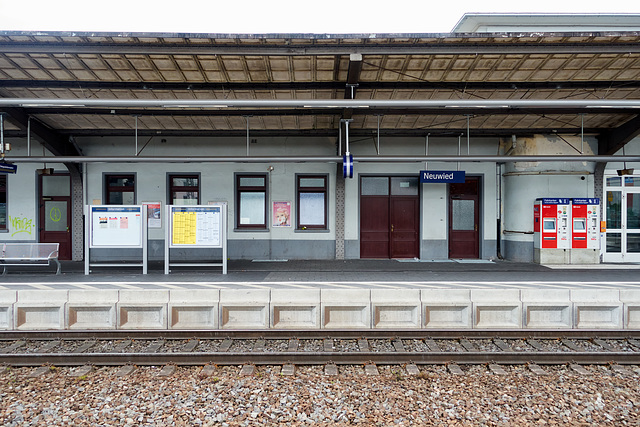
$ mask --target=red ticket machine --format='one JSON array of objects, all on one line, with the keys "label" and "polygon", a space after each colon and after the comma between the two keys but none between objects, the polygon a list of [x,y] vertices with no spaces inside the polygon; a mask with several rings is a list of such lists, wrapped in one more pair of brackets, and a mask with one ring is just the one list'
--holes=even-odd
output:
[{"label": "red ticket machine", "polygon": [[571,246],[571,212],[570,199],[566,198],[540,198],[535,200],[534,209],[534,261],[543,264],[562,264],[569,263],[569,257]]},{"label": "red ticket machine", "polygon": [[571,200],[572,224],[571,264],[588,264],[599,263],[600,235],[600,198],[575,198]]}]

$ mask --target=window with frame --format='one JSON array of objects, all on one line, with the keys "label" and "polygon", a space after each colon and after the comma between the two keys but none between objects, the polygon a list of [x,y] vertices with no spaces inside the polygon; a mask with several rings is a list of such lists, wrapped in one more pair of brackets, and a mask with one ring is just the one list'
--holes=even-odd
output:
[{"label": "window with frame", "polygon": [[327,229],[327,200],[328,196],[327,185],[327,175],[297,175],[296,191],[297,199],[297,225],[297,229]]},{"label": "window with frame", "polygon": [[169,204],[176,205],[198,205],[200,202],[200,178],[198,174],[169,174]]},{"label": "window with frame", "polygon": [[267,175],[244,175],[238,174],[236,177],[236,224],[238,229],[267,229]]},{"label": "window with frame", "polygon": [[0,174],[0,230],[7,230],[8,213],[7,196],[7,183],[8,179],[6,174]]},{"label": "window with frame", "polygon": [[107,174],[105,177],[105,191],[106,195],[105,200],[106,204],[123,205],[134,205],[136,200],[135,187],[135,175],[131,174]]}]

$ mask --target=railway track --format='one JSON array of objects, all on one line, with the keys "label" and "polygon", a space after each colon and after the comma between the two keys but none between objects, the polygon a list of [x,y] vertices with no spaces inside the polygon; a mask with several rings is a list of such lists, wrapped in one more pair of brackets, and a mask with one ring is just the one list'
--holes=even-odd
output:
[{"label": "railway track", "polygon": [[559,365],[563,364],[586,365],[594,364],[627,365],[640,365],[640,331],[575,331],[526,331],[520,330],[490,331],[394,331],[384,330],[280,331],[276,330],[254,331],[104,331],[6,332],[0,333],[0,364],[11,366],[40,366],[45,365],[68,366],[178,365],[182,366],[209,365],[424,365],[432,364],[447,365],[475,364],[502,365]]}]

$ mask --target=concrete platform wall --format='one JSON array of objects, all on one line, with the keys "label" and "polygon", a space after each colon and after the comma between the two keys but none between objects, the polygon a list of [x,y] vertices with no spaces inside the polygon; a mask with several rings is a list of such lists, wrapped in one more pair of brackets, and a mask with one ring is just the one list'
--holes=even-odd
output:
[{"label": "concrete platform wall", "polygon": [[38,290],[0,291],[0,330],[121,329],[125,330],[156,329],[370,329],[624,329],[640,329],[640,291],[611,289],[482,289],[478,290],[430,289],[265,289],[240,290],[228,289],[194,290],[128,290]]}]

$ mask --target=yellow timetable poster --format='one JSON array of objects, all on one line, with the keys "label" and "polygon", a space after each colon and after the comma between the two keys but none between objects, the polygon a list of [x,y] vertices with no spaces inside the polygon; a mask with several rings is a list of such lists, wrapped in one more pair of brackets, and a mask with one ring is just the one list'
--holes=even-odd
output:
[{"label": "yellow timetable poster", "polygon": [[173,244],[179,244],[194,245],[196,242],[196,212],[173,212]]},{"label": "yellow timetable poster", "polygon": [[222,234],[221,208],[212,206],[181,206],[179,207],[172,207],[171,215],[172,223],[172,234],[171,239],[172,245],[189,245],[215,247],[220,247]]}]

